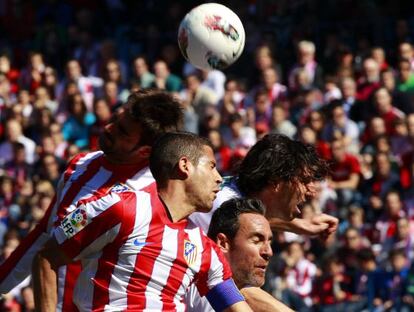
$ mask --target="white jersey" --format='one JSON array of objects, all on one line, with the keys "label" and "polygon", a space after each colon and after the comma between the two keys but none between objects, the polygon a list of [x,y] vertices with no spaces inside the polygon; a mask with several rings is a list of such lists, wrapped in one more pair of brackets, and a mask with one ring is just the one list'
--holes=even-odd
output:
[{"label": "white jersey", "polygon": [[207,213],[202,213],[196,212],[190,215],[189,219],[194,225],[203,229],[205,233],[207,233],[211,220],[213,214],[216,209],[224,202],[230,199],[234,198],[238,198],[242,197],[242,195],[238,188],[236,184],[236,179],[233,177],[224,177],[223,182],[220,187],[220,191],[218,192],[211,211]]}]

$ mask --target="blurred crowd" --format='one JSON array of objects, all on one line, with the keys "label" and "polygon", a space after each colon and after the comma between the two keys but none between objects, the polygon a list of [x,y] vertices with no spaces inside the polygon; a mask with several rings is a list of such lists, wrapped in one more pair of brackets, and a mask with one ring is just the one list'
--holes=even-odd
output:
[{"label": "blurred crowd", "polygon": [[[41,218],[52,200],[57,182],[67,161],[79,152],[98,149],[97,138],[114,111],[120,108],[133,90],[150,87],[168,90],[181,99],[185,115],[185,129],[209,138],[214,145],[219,169],[223,175],[232,175],[237,169],[237,165],[254,143],[268,132],[281,133],[314,146],[331,167],[330,177],[319,185],[318,196],[302,206],[302,217],[307,218],[322,211],[340,218],[338,234],[325,240],[278,232],[273,246],[275,255],[267,275],[266,290],[298,311],[414,311],[414,3],[410,1],[329,0],[229,1],[225,3],[240,16],[246,29],[246,46],[242,57],[226,71],[200,71],[185,62],[178,49],[176,38],[179,23],[186,12],[201,1],[39,0],[35,1],[7,0],[0,4],[0,166],[0,262],[6,258]],[[0,311],[32,311],[33,297],[28,279],[1,301]]]}]

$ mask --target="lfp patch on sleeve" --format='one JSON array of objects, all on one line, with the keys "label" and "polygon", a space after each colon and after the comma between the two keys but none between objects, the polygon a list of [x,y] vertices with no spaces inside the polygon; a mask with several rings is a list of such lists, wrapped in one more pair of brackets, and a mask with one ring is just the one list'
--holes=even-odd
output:
[{"label": "lfp patch on sleeve", "polygon": [[71,238],[72,237],[81,230],[89,223],[89,219],[84,205],[81,205],[62,220],[60,227],[61,227],[64,233],[67,238]]}]

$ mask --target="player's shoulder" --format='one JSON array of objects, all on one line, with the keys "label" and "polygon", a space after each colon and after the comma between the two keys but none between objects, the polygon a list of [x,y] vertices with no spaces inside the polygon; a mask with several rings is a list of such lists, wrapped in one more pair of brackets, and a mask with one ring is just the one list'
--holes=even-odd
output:
[{"label": "player's shoulder", "polygon": [[242,196],[237,186],[236,179],[236,178],[231,176],[229,177],[224,177],[222,183],[220,187],[220,191],[217,194],[217,196],[214,202],[214,208],[216,208],[220,206],[223,202],[228,200],[232,198],[237,198]]},{"label": "player's shoulder", "polygon": [[78,154],[73,157],[68,161],[68,165],[78,164],[87,163],[87,162],[92,160],[103,156],[104,155],[102,151],[95,151],[93,152],[83,152]]}]

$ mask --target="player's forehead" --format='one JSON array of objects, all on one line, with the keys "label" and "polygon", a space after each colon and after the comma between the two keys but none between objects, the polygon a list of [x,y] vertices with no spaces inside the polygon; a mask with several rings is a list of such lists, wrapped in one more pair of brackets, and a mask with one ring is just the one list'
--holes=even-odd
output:
[{"label": "player's forehead", "polygon": [[211,147],[207,145],[203,145],[199,159],[199,163],[201,164],[208,163],[216,163],[216,159],[215,158],[214,153]]},{"label": "player's forehead", "polygon": [[269,223],[266,218],[262,215],[257,213],[242,213],[239,217],[239,229],[238,233],[247,237],[256,235],[261,236],[266,239],[272,236],[272,232]]}]

